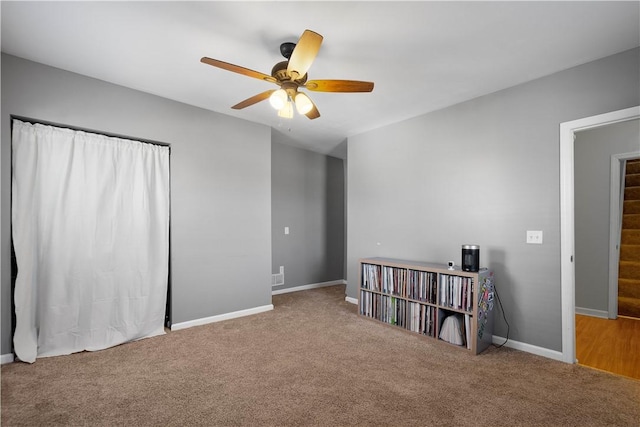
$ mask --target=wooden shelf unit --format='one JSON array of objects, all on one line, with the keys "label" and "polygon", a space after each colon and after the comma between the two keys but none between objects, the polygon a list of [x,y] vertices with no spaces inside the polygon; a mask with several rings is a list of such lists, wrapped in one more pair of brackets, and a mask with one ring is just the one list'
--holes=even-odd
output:
[{"label": "wooden shelf unit", "polygon": [[452,315],[456,315],[458,321],[449,321],[462,327],[463,344],[455,344],[456,339],[450,339],[451,345],[465,349],[475,355],[481,353],[492,343],[494,290],[493,273],[487,269],[482,269],[478,272],[466,272],[457,267],[451,270],[444,264],[410,261],[387,258],[364,258],[359,260],[359,297],[358,306],[359,314],[416,333],[446,342],[440,335],[445,319]]}]

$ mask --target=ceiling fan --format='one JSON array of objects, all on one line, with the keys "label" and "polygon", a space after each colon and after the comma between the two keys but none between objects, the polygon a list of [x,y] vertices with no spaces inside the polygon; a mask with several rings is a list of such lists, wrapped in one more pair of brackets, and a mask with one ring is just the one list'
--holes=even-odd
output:
[{"label": "ceiling fan", "polygon": [[294,103],[297,111],[312,120],[321,116],[315,105],[307,95],[298,89],[304,88],[310,91],[325,92],[371,92],[374,86],[373,82],[346,80],[307,80],[307,72],[318,53],[323,39],[321,35],[306,29],[296,44],[291,42],[281,43],[280,52],[287,60],[276,64],[269,75],[243,67],[222,61],[206,57],[201,58],[201,62],[223,69],[254,78],[277,84],[280,88],[266,91],[253,96],[231,107],[235,109],[242,109],[264,100],[269,99],[272,106],[277,109],[279,116],[289,118],[293,117],[293,109]]}]

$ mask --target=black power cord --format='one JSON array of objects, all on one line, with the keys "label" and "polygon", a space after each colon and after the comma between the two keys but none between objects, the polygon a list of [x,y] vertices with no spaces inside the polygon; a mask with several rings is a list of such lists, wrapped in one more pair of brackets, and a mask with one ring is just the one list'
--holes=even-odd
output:
[{"label": "black power cord", "polygon": [[504,346],[508,341],[509,339],[509,335],[510,327],[506,317],[502,303],[497,290],[497,287],[494,283],[494,291],[496,295],[496,297],[500,306],[500,309],[502,313],[505,324],[506,322],[507,328],[507,335],[505,340],[502,344],[498,345],[493,344],[496,348],[500,348]]}]

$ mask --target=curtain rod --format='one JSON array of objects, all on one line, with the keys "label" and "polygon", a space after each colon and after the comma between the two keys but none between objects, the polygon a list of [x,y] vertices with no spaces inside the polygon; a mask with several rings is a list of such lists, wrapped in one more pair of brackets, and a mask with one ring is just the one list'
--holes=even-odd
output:
[{"label": "curtain rod", "polygon": [[38,119],[34,119],[17,115],[10,115],[11,120],[15,119],[33,124],[38,124],[78,131],[102,135],[109,137],[132,140],[153,145],[163,146],[171,148],[171,145],[168,143],[145,139],[143,138],[135,137],[90,129],[47,121]]}]

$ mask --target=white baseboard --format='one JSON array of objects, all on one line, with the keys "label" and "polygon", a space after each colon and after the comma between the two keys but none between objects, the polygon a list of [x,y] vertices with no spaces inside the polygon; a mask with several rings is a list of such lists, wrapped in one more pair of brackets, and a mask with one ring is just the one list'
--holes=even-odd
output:
[{"label": "white baseboard", "polygon": [[274,309],[274,305],[270,304],[268,305],[262,306],[219,315],[173,324],[171,326],[171,330],[174,331],[188,328],[232,319],[256,314],[272,310]]},{"label": "white baseboard", "polygon": [[272,295],[277,295],[287,293],[300,291],[331,286],[346,284],[346,281],[342,280],[333,280],[335,281],[330,281],[312,284],[304,285],[288,288],[276,290],[272,291]]},{"label": "white baseboard", "polygon": [[0,364],[5,364],[14,362],[14,354],[10,353],[12,354],[6,354],[0,355]]},{"label": "white baseboard", "polygon": [[608,313],[608,311],[598,310],[586,308],[579,307],[575,307],[575,313],[577,314],[607,319],[609,318]]},{"label": "white baseboard", "polygon": [[[558,361],[563,361],[562,353],[560,352],[516,341],[509,339],[504,346],[518,350],[549,358]],[[492,343],[499,346],[505,342],[505,338],[494,335],[492,337]],[[344,300],[350,303],[358,304],[358,299],[346,296]]]},{"label": "white baseboard", "polygon": [[[556,351],[541,347],[529,344],[516,341],[509,339],[504,346],[507,347],[526,352],[545,357],[562,362],[563,358],[562,352]],[[505,342],[505,338],[494,335],[493,334],[492,339],[493,344],[497,345],[501,345]]]}]

